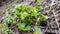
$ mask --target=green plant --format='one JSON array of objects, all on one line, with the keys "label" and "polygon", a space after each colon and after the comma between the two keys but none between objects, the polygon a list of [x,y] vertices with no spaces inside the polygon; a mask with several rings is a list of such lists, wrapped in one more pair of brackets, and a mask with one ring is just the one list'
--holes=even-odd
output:
[{"label": "green plant", "polygon": [[[9,34],[10,31],[12,33],[13,32],[10,28],[11,25],[12,27],[12,24],[16,23],[15,26],[16,27],[20,30],[23,31],[28,31],[33,30],[35,32],[32,34],[40,34],[41,33],[40,28],[39,28],[36,26],[31,27],[32,24],[36,25],[37,24],[38,25],[39,24],[40,26],[41,20],[45,20],[49,18],[45,15],[44,15],[40,12],[38,11],[42,9],[40,4],[38,4],[37,3],[36,7],[24,5],[19,5],[13,9],[8,11],[8,14],[6,14],[2,22],[4,26],[2,32],[4,34]],[[38,1],[36,2],[38,3]],[[32,28],[33,28],[33,29],[32,30]]]},{"label": "green plant", "polygon": [[[26,31],[30,31],[31,27],[29,26],[33,23],[37,23],[37,24],[41,23],[40,19],[41,17],[43,21],[44,20],[48,19],[48,17],[38,12],[38,8],[31,6],[19,5],[20,6],[16,7],[18,13],[16,14],[18,18],[19,17],[20,18],[20,22],[18,23],[17,24],[18,28],[21,30]],[[38,27],[37,26],[35,30],[36,34],[38,34],[38,32],[39,30],[39,34],[40,34],[40,31]],[[38,16],[39,16],[39,17],[38,18]],[[34,19],[34,20],[33,21],[33,19]],[[36,22],[33,22],[34,21]],[[35,28],[35,27],[34,26],[34,28]],[[37,30],[37,29],[38,29],[38,30]]]},{"label": "green plant", "polygon": [[20,30],[29,31],[31,29],[30,26],[33,22],[32,20],[35,19],[36,21],[38,14],[39,16],[39,13],[35,7],[22,5],[23,6],[19,6],[15,9],[17,9],[16,15],[18,15],[16,16],[20,18],[20,23],[17,24],[17,25]]}]

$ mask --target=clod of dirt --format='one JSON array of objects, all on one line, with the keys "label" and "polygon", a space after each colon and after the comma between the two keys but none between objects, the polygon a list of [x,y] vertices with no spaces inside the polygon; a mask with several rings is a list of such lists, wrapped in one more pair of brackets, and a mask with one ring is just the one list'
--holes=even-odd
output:
[{"label": "clod of dirt", "polygon": [[47,22],[46,21],[42,21],[40,25],[40,26],[44,26],[43,27],[47,26]]},{"label": "clod of dirt", "polygon": [[57,33],[46,32],[43,34],[55,34]]},{"label": "clod of dirt", "polygon": [[5,1],[7,0],[3,0],[1,1]]}]

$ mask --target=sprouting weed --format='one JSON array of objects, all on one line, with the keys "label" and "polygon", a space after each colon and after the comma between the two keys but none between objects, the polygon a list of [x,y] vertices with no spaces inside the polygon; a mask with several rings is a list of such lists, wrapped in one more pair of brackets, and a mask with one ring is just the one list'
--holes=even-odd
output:
[{"label": "sprouting weed", "polygon": [[[42,10],[42,8],[41,4],[36,4],[36,6],[36,7],[24,5],[20,5],[16,6],[16,7],[6,14],[5,19],[4,17],[2,24],[3,22],[6,27],[7,28],[4,28],[2,33],[7,34],[8,34],[8,32],[12,33],[12,30],[10,28],[11,24],[13,24],[16,20],[16,25],[19,30],[26,31],[30,31],[32,27],[31,26],[34,22],[34,25],[37,24],[37,25],[41,23],[41,19],[40,19],[41,17],[43,21],[44,20],[48,19],[48,16],[44,15],[38,12],[40,11],[37,10]],[[33,34],[40,34],[41,32],[40,28],[39,28],[36,26],[35,25],[32,30],[34,31]],[[38,0],[37,1],[36,3],[37,3],[40,1]],[[1,25],[0,25],[1,28],[3,26]]]}]

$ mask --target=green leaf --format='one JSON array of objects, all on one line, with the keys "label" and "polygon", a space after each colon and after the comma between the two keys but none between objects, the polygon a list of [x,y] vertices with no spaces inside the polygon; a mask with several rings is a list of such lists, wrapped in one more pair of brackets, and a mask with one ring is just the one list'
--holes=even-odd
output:
[{"label": "green leaf", "polygon": [[27,26],[25,29],[25,31],[30,31],[30,26]]},{"label": "green leaf", "polygon": [[16,12],[15,12],[18,17],[20,17],[20,12],[18,11]]},{"label": "green leaf", "polygon": [[56,12],[54,11],[56,10],[51,10],[52,13]]},{"label": "green leaf", "polygon": [[25,11],[22,15],[23,18],[25,18],[29,16],[31,15],[26,12]]},{"label": "green leaf", "polygon": [[24,30],[25,26],[25,24],[23,23],[18,23],[17,25],[20,30]]},{"label": "green leaf", "polygon": [[33,11],[38,9],[32,6],[29,6],[30,11]]},{"label": "green leaf", "polygon": [[37,27],[39,26],[34,26],[33,31],[34,31],[33,34],[42,34],[41,30],[39,30],[41,29]]},{"label": "green leaf", "polygon": [[38,17],[36,23],[37,24],[39,25],[41,22],[40,17]]},{"label": "green leaf", "polygon": [[25,8],[25,11],[29,11],[27,10],[28,8],[28,6],[24,6],[23,8]]},{"label": "green leaf", "polygon": [[37,17],[39,14],[35,9],[33,12],[32,10],[31,16]]},{"label": "green leaf", "polygon": [[15,8],[19,11],[21,11],[21,7],[23,7],[19,5]]},{"label": "green leaf", "polygon": [[44,20],[48,19],[48,16],[41,14],[41,18]]},{"label": "green leaf", "polygon": [[13,23],[14,18],[10,15],[8,15],[8,17],[7,15],[3,21],[5,23],[9,24]]},{"label": "green leaf", "polygon": [[33,32],[33,34],[42,34],[40,32],[36,33],[38,32]]},{"label": "green leaf", "polygon": [[0,24],[0,28],[3,28],[3,24]]},{"label": "green leaf", "polygon": [[36,0],[36,3],[39,3],[40,1],[41,0]]},{"label": "green leaf", "polygon": [[17,25],[20,30],[26,31],[30,31],[30,26],[27,25],[27,26],[23,23],[18,23]]}]

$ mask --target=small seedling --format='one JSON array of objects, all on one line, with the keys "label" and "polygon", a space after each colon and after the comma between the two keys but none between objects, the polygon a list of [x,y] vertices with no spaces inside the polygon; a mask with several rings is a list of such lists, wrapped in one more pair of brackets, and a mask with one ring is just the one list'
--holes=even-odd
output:
[{"label": "small seedling", "polygon": [[[41,20],[45,20],[49,18],[47,16],[40,13],[39,14],[39,10],[42,10],[42,8],[41,4],[38,4],[36,6],[36,7],[24,5],[19,5],[12,10],[11,11],[9,10],[8,14],[5,15],[5,17],[2,22],[4,25],[4,27],[7,27],[3,29],[2,32],[3,34],[7,34],[12,33],[12,29],[11,31],[10,26],[14,23],[16,23],[15,26],[16,27],[20,30],[23,31],[29,31],[33,30],[34,31],[33,34],[41,34],[41,31],[39,27],[38,29],[38,26],[31,27],[32,24],[36,25],[37,22],[37,26],[39,24],[40,26]],[[38,0],[37,0],[37,3],[40,1]],[[0,25],[1,28],[3,26],[1,25]],[[32,28],[34,29],[31,29]]]}]

